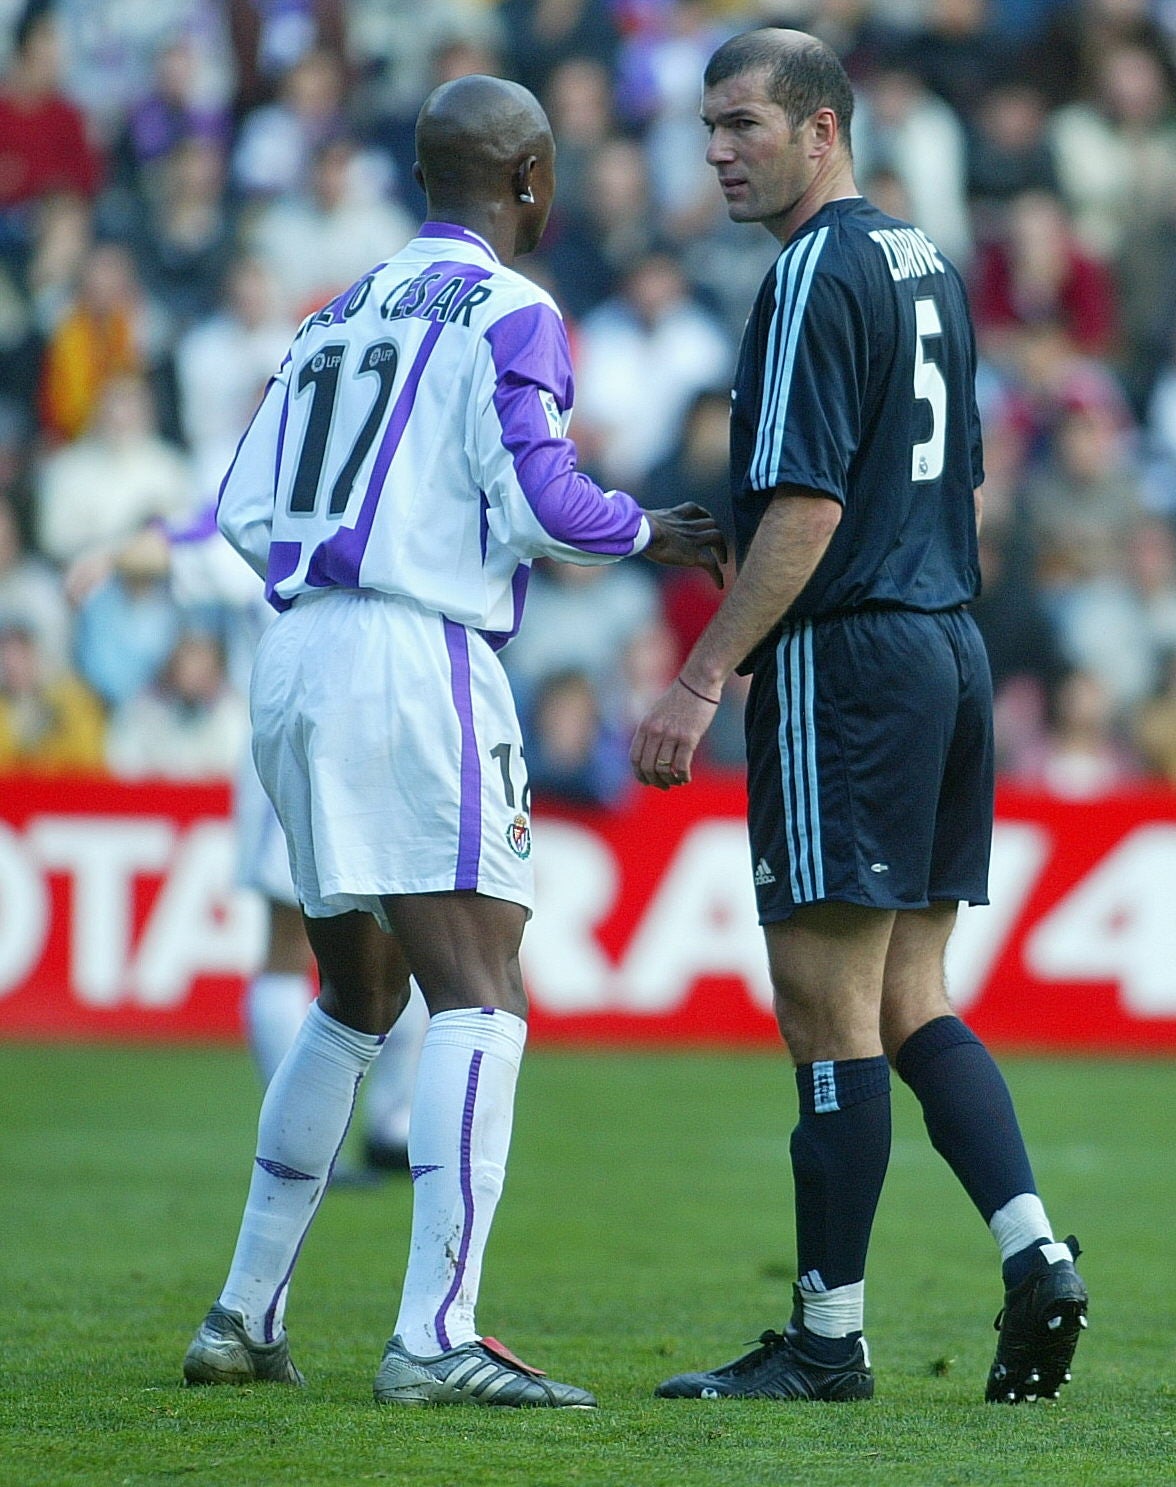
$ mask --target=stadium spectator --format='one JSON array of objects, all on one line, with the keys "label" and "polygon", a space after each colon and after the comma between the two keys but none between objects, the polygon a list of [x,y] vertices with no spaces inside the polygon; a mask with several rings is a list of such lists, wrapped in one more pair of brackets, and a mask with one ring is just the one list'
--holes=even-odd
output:
[{"label": "stadium spectator", "polygon": [[264,0],[228,0],[227,9],[237,84],[236,111],[243,114],[257,104],[269,102],[276,91],[280,91],[293,68],[315,53],[340,57],[346,53],[347,8],[343,0],[284,0],[277,5]]},{"label": "stadium spectator", "polygon": [[132,191],[150,198],[155,192],[154,176],[176,147],[188,138],[202,139],[225,150],[231,129],[226,100],[210,89],[197,42],[191,34],[184,34],[164,45],[154,61],[154,85],[134,97],[126,111],[125,122],[112,154],[112,172],[117,180]]},{"label": "stadium spectator", "polygon": [[1152,697],[1145,702],[1137,714],[1134,732],[1134,742],[1147,768],[1161,780],[1176,787],[1176,647],[1165,656],[1161,681]]},{"label": "stadium spectator", "polygon": [[542,247],[542,260],[550,267],[560,304],[575,321],[616,292],[625,273],[639,258],[655,250],[658,229],[651,209],[646,159],[638,142],[615,135],[596,149],[586,168],[586,204],[580,212],[570,211],[556,219]]},{"label": "stadium spectator", "polygon": [[949,258],[964,267],[970,260],[972,240],[966,201],[967,140],[963,122],[947,103],[935,95],[911,65],[890,62],[871,76],[861,94],[861,117],[855,121],[855,155],[863,180],[888,169],[901,181],[909,206],[910,220],[927,232]]},{"label": "stadium spectator", "polygon": [[116,143],[136,105],[153,93],[161,53],[172,44],[186,45],[194,55],[192,89],[211,109],[226,110],[231,100],[234,67],[225,12],[225,0],[150,0],[150,4],[94,4],[92,0],[49,0],[59,19],[64,60],[63,88],[84,113],[103,142]]},{"label": "stadium spectator", "polygon": [[284,310],[298,321],[356,282],[364,273],[399,250],[412,236],[416,225],[398,205],[380,197],[376,183],[365,173],[364,163],[353,140],[335,137],[320,144],[313,153],[309,169],[309,192],[279,198],[257,213],[244,236],[252,252],[265,265],[283,294]]},{"label": "stadium spectator", "polygon": [[1138,782],[1141,772],[1139,761],[1116,724],[1113,698],[1099,675],[1076,668],[1063,679],[1051,699],[1044,736],[1009,761],[1008,772],[1017,783],[1068,800],[1091,800]]},{"label": "stadium spectator", "polygon": [[574,57],[588,56],[597,59],[613,70],[619,41],[616,10],[604,0],[503,0],[500,6],[507,68],[510,76],[542,98],[547,92],[551,76],[560,65]]},{"label": "stadium spectator", "polygon": [[40,465],[35,494],[37,544],[45,556],[62,565],[98,547],[118,545],[152,517],[174,518],[189,509],[193,500],[191,466],[179,450],[159,437],[152,395],[144,378],[131,374],[114,375],[102,386],[88,431],[73,444],[51,452]]},{"label": "stadium spectator", "polygon": [[1059,110],[1052,120],[1051,136],[1058,163],[1062,190],[1073,211],[1076,231],[1084,246],[1108,265],[1115,281],[1120,324],[1126,344],[1117,348],[1120,373],[1133,406],[1142,409],[1165,356],[1166,346],[1176,324],[1176,302],[1173,298],[1173,261],[1176,254],[1176,97],[1172,58],[1138,41],[1114,45],[1098,60],[1096,96]]},{"label": "stadium spectator", "polygon": [[60,193],[73,193],[93,199],[102,184],[105,166],[101,153],[89,138],[86,119],[61,91],[61,55],[58,23],[50,5],[31,0],[17,26],[13,56],[0,84],[0,224],[9,240],[19,245],[26,239],[27,222],[20,212],[39,200]]},{"label": "stadium spectator", "polygon": [[70,617],[59,575],[42,559],[27,549],[18,515],[10,495],[0,491],[0,618],[19,618],[35,636],[44,661],[52,673],[65,667],[69,655]]},{"label": "stadium spectator", "polygon": [[979,100],[968,139],[967,189],[970,205],[980,238],[986,237],[998,206],[1026,191],[1040,191],[1052,194],[1058,193],[1057,166],[1047,127],[1049,118],[1046,100],[1040,89],[1028,80],[1015,80],[1000,85]]},{"label": "stadium spectator", "polygon": [[549,673],[537,687],[528,715],[523,719],[529,783],[536,796],[570,804],[604,807],[616,805],[630,793],[632,778],[628,765],[628,734],[603,716],[600,701],[591,679],[582,671],[569,669]]},{"label": "stadium spectator", "polygon": [[1143,512],[1142,470],[1136,457],[1132,431],[1124,422],[1120,406],[1097,397],[1087,397],[1077,393],[1068,397],[1054,427],[1050,452],[1027,479],[1022,497],[1038,544],[1089,542],[1117,545]]},{"label": "stadium spectator", "polygon": [[82,262],[76,295],[49,334],[42,367],[39,404],[43,427],[54,442],[75,440],[88,428],[110,380],[147,371],[147,318],[140,285],[126,249],[112,242],[92,246]]},{"label": "stadium spectator", "polygon": [[266,384],[280,364],[297,324],[280,310],[277,284],[269,270],[254,257],[236,257],[226,276],[222,305],[218,313],[200,319],[180,339],[174,352],[180,424],[191,458],[198,491],[215,492]]},{"label": "stadium spectator", "polygon": [[1076,234],[1086,250],[1105,262],[1115,260],[1139,234],[1150,235],[1156,224],[1171,222],[1176,191],[1176,121],[1173,117],[1172,63],[1160,52],[1139,42],[1118,42],[1097,58],[1095,83],[1090,96],[1056,110],[1049,124],[1049,138],[1058,166],[1061,191],[1070,208]]},{"label": "stadium spectator", "polygon": [[214,637],[196,631],[180,635],[167,657],[155,683],[130,695],[113,713],[107,735],[107,764],[113,773],[124,779],[165,778],[175,780],[226,779],[237,769],[249,735],[247,700],[228,684],[222,647]]},{"label": "stadium spectator", "polygon": [[[108,575],[95,582],[80,600],[75,623],[74,646],[78,671],[109,710],[117,709],[155,684],[182,630],[183,615],[168,586],[149,542],[125,544],[113,558]],[[88,551],[83,562],[93,562],[96,554]],[[77,588],[86,588],[90,581],[87,577]]]},{"label": "stadium spectator", "polygon": [[617,62],[616,103],[621,117],[640,131],[648,162],[652,204],[662,230],[676,241],[687,237],[714,214],[714,187],[699,152],[698,81],[707,57],[732,30],[730,19],[717,13],[710,0],[678,0],[674,3],[652,7],[649,24],[636,27],[624,41]]},{"label": "stadium spectator", "polygon": [[1081,246],[1074,233],[1063,201],[1039,190],[1022,193],[1008,203],[1003,226],[997,236],[979,246],[972,284],[972,303],[982,347],[999,361],[1009,359],[1008,343],[1015,343],[1021,330],[1048,322],[1060,326],[1073,349],[1088,355],[1107,356],[1117,344],[1118,324],[1114,285],[1107,267]]},{"label": "stadium spectator", "polygon": [[104,723],[101,705],[85,685],[68,670],[54,669],[46,659],[34,630],[23,619],[0,616],[0,773],[85,774],[102,773]]},{"label": "stadium spectator", "polygon": [[552,123],[559,165],[559,199],[553,210],[553,227],[567,217],[581,218],[590,210],[591,192],[589,186],[592,161],[597,151],[604,146],[617,126],[612,100],[612,79],[606,66],[597,58],[578,56],[567,60],[554,70],[549,81],[544,103]]},{"label": "stadium spectator", "polygon": [[911,71],[917,73],[933,93],[946,102],[959,119],[972,120],[991,94],[1009,81],[1016,64],[1016,48],[1010,45],[994,25],[990,0],[929,0],[921,22],[904,42],[900,52]]},{"label": "stadium spectator", "polygon": [[225,198],[224,157],[218,141],[194,133],[177,142],[158,165],[158,176],[145,210],[136,212],[125,237],[134,257],[140,281],[153,306],[165,317],[168,345],[188,327],[215,310],[235,243],[235,224]]},{"label": "stadium spectator", "polygon": [[644,567],[630,564],[586,566],[554,561],[535,564],[527,592],[527,624],[503,652],[502,660],[524,713],[547,676],[572,669],[585,673],[601,695],[611,679],[618,658],[633,637],[659,614],[658,584]]},{"label": "stadium spectator", "polygon": [[231,157],[231,177],[236,188],[248,197],[265,199],[297,191],[307,176],[316,149],[345,130],[344,91],[345,74],[342,59],[337,53],[320,48],[302,54],[283,76],[277,100],[257,105],[243,120]]},{"label": "stadium spectator", "polygon": [[606,485],[641,492],[651,470],[672,451],[693,396],[729,375],[733,359],[730,344],[721,326],[697,303],[679,266],[670,255],[660,252],[637,259],[624,275],[621,290],[586,316],[580,327],[577,379],[577,430],[585,461],[599,472]]}]

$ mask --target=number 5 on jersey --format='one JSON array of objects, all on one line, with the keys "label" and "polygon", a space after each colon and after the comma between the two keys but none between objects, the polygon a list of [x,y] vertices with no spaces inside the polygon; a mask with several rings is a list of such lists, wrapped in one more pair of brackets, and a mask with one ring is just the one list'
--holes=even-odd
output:
[{"label": "number 5 on jersey", "polygon": [[926,356],[926,339],[942,336],[942,325],[934,298],[922,297],[915,300],[916,334],[913,388],[916,401],[924,401],[930,405],[932,424],[930,438],[914,445],[912,451],[911,480],[916,483],[926,483],[938,480],[944,468],[947,400],[947,388],[940,367]]}]

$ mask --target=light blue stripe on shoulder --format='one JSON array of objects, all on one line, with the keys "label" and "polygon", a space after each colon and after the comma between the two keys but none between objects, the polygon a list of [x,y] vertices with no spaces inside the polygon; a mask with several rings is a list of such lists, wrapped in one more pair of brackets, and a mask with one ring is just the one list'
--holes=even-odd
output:
[{"label": "light blue stripe on shoulder", "polygon": [[802,245],[798,244],[781,252],[775,267],[776,288],[775,293],[776,306],[771,322],[765,354],[764,379],[761,395],[756,443],[749,471],[753,486],[758,483],[765,459],[765,412],[774,405],[782,363],[780,352],[781,340],[786,331],[787,320],[795,279],[795,266],[798,250]]},{"label": "light blue stripe on shoulder", "polygon": [[[774,484],[773,474],[781,456],[797,348],[805,310],[817,264],[829,233],[826,226],[784,252],[778,271],[778,305],[767,352],[771,382],[762,403],[751,472],[753,486],[762,489]],[[787,267],[787,286],[782,296],[779,286]]]}]

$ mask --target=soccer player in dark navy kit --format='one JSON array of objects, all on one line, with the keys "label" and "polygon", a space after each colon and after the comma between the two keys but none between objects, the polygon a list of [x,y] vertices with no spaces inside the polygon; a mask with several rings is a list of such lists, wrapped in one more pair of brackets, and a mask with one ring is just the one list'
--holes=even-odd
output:
[{"label": "soccer player in dark navy kit", "polygon": [[983,645],[966,607],[978,591],[977,533],[982,466],[972,327],[960,276],[922,231],[879,212],[855,188],[850,138],[853,96],[842,66],[825,44],[801,32],[769,29],[734,37],[716,52],[705,73],[702,114],[711,138],[707,152],[734,221],[762,223],[783,245],[747,322],[734,393],[731,446],[739,576],[675,682],[638,728],[631,756],[639,780],[664,789],[689,782],[692,758],[732,670],[752,671],[747,717],[751,857],[780,1027],[796,1066],[800,1116],[791,1141],[799,1276],[790,1323],[735,1363],[663,1382],[661,1396],[844,1400],[871,1398],[874,1384],[862,1331],[867,1245],[890,1151],[890,1065],[919,1097],[930,1137],[983,1215],[1001,1252],[1005,1298],[986,1398],[1010,1402],[1055,1396],[1065,1380],[1088,1306],[1073,1240],[1054,1242],[1004,1080],[987,1051],[949,1007],[942,961],[960,901],[986,903],[993,805],[990,677]]}]

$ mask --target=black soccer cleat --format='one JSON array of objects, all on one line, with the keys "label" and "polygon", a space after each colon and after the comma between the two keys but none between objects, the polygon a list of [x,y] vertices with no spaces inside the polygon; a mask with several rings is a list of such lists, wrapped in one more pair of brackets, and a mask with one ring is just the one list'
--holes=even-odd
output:
[{"label": "black soccer cleat", "polygon": [[1000,1335],[995,1356],[988,1378],[985,1395],[987,1402],[1016,1403],[1057,1398],[1062,1385],[1071,1380],[1070,1365],[1082,1331],[1087,1325],[1088,1294],[1074,1263],[1081,1252],[1077,1239],[1071,1235],[1062,1243],[1041,1246],[1030,1276],[1006,1292],[1003,1306],[994,1323]]},{"label": "black soccer cleat", "polygon": [[654,1392],[658,1397],[709,1399],[733,1398],[816,1402],[845,1402],[871,1399],[875,1389],[865,1341],[859,1339],[848,1362],[832,1366],[814,1359],[804,1351],[802,1334],[791,1324],[783,1335],[769,1329],[759,1337],[760,1346],[743,1357],[710,1372],[680,1374],[660,1384]]}]

